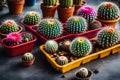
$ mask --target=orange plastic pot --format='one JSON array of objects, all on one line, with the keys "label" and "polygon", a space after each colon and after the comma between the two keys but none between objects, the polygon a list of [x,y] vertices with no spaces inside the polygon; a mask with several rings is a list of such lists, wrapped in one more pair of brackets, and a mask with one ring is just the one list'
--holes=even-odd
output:
[{"label": "orange plastic pot", "polygon": [[14,0],[7,0],[9,11],[11,14],[16,14],[14,15],[21,14],[24,6],[25,0],[20,0],[18,1]]},{"label": "orange plastic pot", "polygon": [[58,17],[60,21],[64,23],[65,22],[67,21],[69,17],[73,16],[74,10],[74,6],[67,8],[65,8],[58,6],[57,10],[58,12]]},{"label": "orange plastic pot", "polygon": [[57,5],[53,6],[44,6],[43,3],[41,3],[41,7],[43,18],[52,17],[54,17],[57,7]]}]

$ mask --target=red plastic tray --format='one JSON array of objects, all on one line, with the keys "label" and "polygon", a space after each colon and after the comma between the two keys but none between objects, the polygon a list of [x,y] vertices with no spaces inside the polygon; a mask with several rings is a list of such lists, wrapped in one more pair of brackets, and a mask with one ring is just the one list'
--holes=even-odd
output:
[{"label": "red plastic tray", "polygon": [[[28,52],[30,52],[32,49],[36,40],[38,39],[33,35],[34,39],[28,42],[23,43],[18,45],[12,46],[6,46],[8,45],[4,44],[4,40],[7,38],[2,39],[1,44],[2,44],[7,55],[10,56],[14,57],[25,53]],[[22,32],[21,34],[25,33],[26,32]]]}]

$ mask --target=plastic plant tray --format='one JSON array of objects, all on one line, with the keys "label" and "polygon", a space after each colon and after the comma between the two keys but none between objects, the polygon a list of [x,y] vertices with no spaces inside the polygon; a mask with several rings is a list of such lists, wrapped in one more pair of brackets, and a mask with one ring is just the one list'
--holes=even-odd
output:
[{"label": "plastic plant tray", "polygon": [[[34,39],[28,42],[25,42],[21,44],[13,46],[7,46],[4,42],[4,40],[7,38],[2,39],[1,44],[2,44],[7,55],[10,56],[14,57],[25,53],[28,52],[30,52],[32,49],[36,40],[38,39],[33,35]],[[22,32],[21,34],[25,33],[26,32]]]},{"label": "plastic plant tray", "polygon": [[86,56],[73,61],[68,63],[69,64],[66,64],[62,66],[56,63],[56,61],[48,54],[50,53],[47,53],[44,49],[44,45],[41,45],[39,48],[46,57],[49,63],[50,61],[51,64],[56,70],[61,72],[62,73],[68,72],[69,71],[80,66],[82,64],[84,64],[96,59],[101,58],[103,58],[109,56],[110,54],[114,54],[120,51],[120,44],[116,44],[116,45],[105,49],[98,52],[92,53]]},{"label": "plastic plant tray", "polygon": [[[29,26],[25,26],[27,30],[32,32],[32,33],[37,35],[37,37],[42,39],[43,42],[44,40],[44,42],[48,40],[47,38],[42,35],[37,31],[34,29],[38,26],[34,26],[30,27]],[[73,34],[70,34],[67,32],[63,30],[63,34],[65,34],[53,39],[53,40],[57,40],[55,41],[60,40],[72,35]]]}]

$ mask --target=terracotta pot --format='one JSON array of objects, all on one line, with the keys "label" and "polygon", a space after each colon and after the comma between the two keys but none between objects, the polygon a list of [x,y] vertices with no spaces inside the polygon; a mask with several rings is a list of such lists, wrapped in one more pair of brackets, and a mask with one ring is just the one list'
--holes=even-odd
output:
[{"label": "terracotta pot", "polygon": [[59,6],[58,6],[57,10],[58,12],[58,17],[61,22],[63,22],[63,23],[67,21],[69,17],[73,16],[74,10],[74,6],[73,6],[69,8],[63,8]]},{"label": "terracotta pot", "polygon": [[77,71],[75,74],[75,80],[91,80],[92,73],[93,72],[89,71],[88,76],[85,78],[81,78],[77,76]]},{"label": "terracotta pot", "polygon": [[9,11],[11,14],[17,14],[15,15],[20,14],[21,14],[24,6],[25,0],[16,1],[14,0],[7,0]]},{"label": "terracotta pot", "polygon": [[[5,34],[0,32],[0,36],[3,38],[7,36],[9,34]],[[23,29],[20,25],[19,27],[19,31],[17,31],[18,33],[22,32]]]},{"label": "terracotta pot", "polygon": [[32,66],[33,62],[34,64],[35,58],[35,57],[30,61],[26,61],[22,59],[22,62],[24,66]]},{"label": "terracotta pot", "polygon": [[83,3],[80,5],[75,5],[74,15],[76,15],[77,12],[79,8],[87,4],[86,3],[84,0]]},{"label": "terracotta pot", "polygon": [[44,6],[42,2],[41,5],[41,7],[43,18],[52,17],[54,17],[56,9],[57,9],[57,5],[55,6]]},{"label": "terracotta pot", "polygon": [[105,24],[114,28],[115,28],[115,27],[117,23],[120,19],[120,15],[119,18],[114,20],[106,20],[98,19],[97,17],[97,20],[104,24]]}]

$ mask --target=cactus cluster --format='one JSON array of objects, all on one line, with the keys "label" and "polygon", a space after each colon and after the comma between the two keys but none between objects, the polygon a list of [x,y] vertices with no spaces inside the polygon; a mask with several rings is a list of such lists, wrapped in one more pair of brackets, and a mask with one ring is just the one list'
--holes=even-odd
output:
[{"label": "cactus cluster", "polygon": [[83,17],[79,16],[73,16],[69,18],[67,22],[66,29],[68,32],[76,34],[76,33],[80,33],[86,31],[88,27],[87,28],[87,23],[85,19]]},{"label": "cactus cluster", "polygon": [[29,52],[25,53],[22,57],[22,60],[27,61],[32,61],[34,58],[33,54]]},{"label": "cactus cluster", "polygon": [[27,33],[22,34],[23,41],[26,42],[33,40],[33,35],[31,33],[25,32]]},{"label": "cactus cluster", "polygon": [[79,8],[77,12],[77,15],[84,17],[87,21],[89,23],[93,21],[93,19],[94,21],[97,15],[96,11],[90,6],[83,6]]},{"label": "cactus cluster", "polygon": [[9,34],[8,34],[5,41],[5,44],[9,46],[14,46],[19,44],[22,43],[22,39],[21,34],[13,32]]},{"label": "cactus cluster", "polygon": [[77,73],[76,76],[80,78],[86,78],[88,76],[89,72],[87,68],[83,67],[81,68],[80,69]]},{"label": "cactus cluster", "polygon": [[97,17],[98,19],[107,20],[114,20],[119,18],[119,9],[117,5],[111,2],[104,2],[100,4],[97,12]]},{"label": "cactus cluster", "polygon": [[118,43],[120,39],[119,33],[113,28],[112,27],[109,27],[105,28],[99,32],[97,36],[97,40],[98,44],[104,48],[106,48],[114,45]]},{"label": "cactus cluster", "polygon": [[30,25],[34,25],[39,23],[40,21],[40,14],[38,12],[32,11],[30,11],[26,13],[24,17],[24,20],[23,20],[25,24]]},{"label": "cactus cluster", "polygon": [[63,28],[61,24],[57,19],[47,18],[48,19],[43,19],[40,23],[38,29],[37,27],[38,32],[48,39],[52,39],[58,37],[62,34]]},{"label": "cactus cluster", "polygon": [[64,8],[68,8],[73,6],[73,0],[59,0],[60,6]]},{"label": "cactus cluster", "polygon": [[73,0],[73,4],[77,5],[81,5],[83,2],[83,0]]},{"label": "cactus cluster", "polygon": [[45,44],[45,50],[49,53],[53,53],[57,51],[58,49],[58,45],[56,41],[52,40],[48,40]]},{"label": "cactus cluster", "polygon": [[92,50],[92,46],[91,42],[87,39],[83,37],[77,37],[79,38],[75,38],[71,43],[70,47],[70,51],[74,56],[81,57],[88,55]]},{"label": "cactus cluster", "polygon": [[90,23],[89,28],[89,30],[91,30],[102,27],[102,23],[100,21],[94,20]]},{"label": "cactus cluster", "polygon": [[68,63],[68,58],[64,56],[61,56],[57,58],[56,62],[60,65],[64,65]]},{"label": "cactus cluster", "polygon": [[58,0],[43,0],[44,7],[45,6],[52,6],[56,5],[57,1]]},{"label": "cactus cluster", "polygon": [[8,34],[12,32],[17,32],[19,29],[18,24],[13,20],[7,20],[5,21],[4,21],[0,27],[0,32],[4,34]]}]

